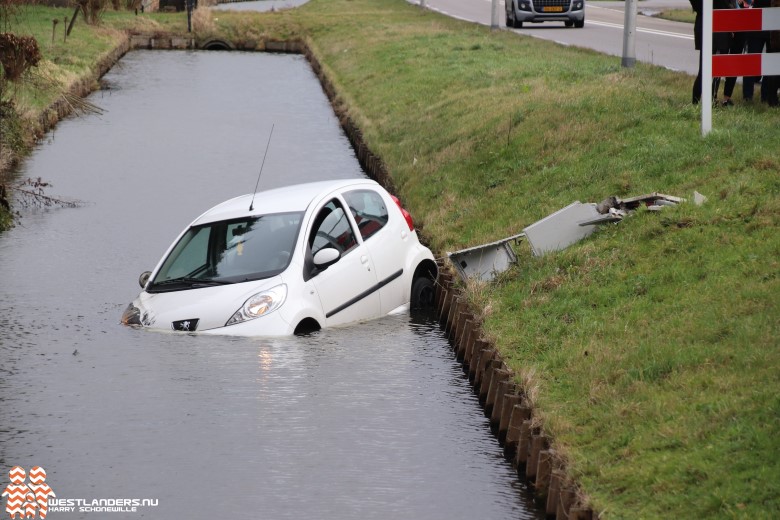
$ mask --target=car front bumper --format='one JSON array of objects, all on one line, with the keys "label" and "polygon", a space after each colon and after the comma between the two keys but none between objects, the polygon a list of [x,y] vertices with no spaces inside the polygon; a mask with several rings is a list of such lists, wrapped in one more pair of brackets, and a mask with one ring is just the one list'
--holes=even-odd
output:
[{"label": "car front bumper", "polygon": [[[547,6],[539,5],[539,2],[532,2],[529,0],[513,0],[513,7],[516,21],[535,23],[550,21],[577,22],[583,21],[585,17],[584,4],[584,0],[573,0],[567,5],[555,5]],[[557,9],[560,8],[560,11],[549,11],[545,9]]]}]

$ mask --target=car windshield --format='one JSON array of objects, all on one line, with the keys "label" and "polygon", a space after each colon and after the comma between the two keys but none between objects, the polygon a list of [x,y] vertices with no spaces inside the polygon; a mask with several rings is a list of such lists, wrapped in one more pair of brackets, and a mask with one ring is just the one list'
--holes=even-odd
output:
[{"label": "car windshield", "polygon": [[172,250],[147,290],[151,292],[171,291],[255,280],[272,277],[282,272],[290,261],[302,219],[302,213],[282,213],[217,222],[191,227],[181,238]]}]

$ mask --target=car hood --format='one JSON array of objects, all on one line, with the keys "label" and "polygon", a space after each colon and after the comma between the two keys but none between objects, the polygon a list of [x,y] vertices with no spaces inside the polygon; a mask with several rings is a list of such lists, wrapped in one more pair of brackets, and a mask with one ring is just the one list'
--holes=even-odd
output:
[{"label": "car hood", "polygon": [[257,293],[285,282],[280,275],[268,279],[225,285],[159,293],[149,293],[144,290],[132,304],[139,309],[141,322],[143,326],[155,329],[168,330],[200,331],[222,327],[244,303],[249,298]]}]

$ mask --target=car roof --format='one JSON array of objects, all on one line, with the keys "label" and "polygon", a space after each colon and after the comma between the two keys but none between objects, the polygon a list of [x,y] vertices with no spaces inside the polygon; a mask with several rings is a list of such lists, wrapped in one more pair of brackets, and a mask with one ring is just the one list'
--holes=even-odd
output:
[{"label": "car roof", "polygon": [[[252,215],[257,216],[267,214],[290,212],[301,212],[306,210],[312,201],[335,191],[351,187],[379,187],[378,183],[369,179],[343,179],[297,184],[258,192],[254,194],[246,194],[226,201],[208,210],[193,221],[191,225],[197,225],[224,220],[241,218]],[[249,210],[251,203],[254,210]]]}]

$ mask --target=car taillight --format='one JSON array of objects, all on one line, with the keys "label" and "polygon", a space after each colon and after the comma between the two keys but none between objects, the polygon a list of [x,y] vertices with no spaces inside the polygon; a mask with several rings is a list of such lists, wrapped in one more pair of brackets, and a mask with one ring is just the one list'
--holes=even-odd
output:
[{"label": "car taillight", "polygon": [[414,227],[413,220],[410,213],[403,207],[397,196],[391,195],[392,199],[396,203],[405,219],[410,230],[410,231],[414,231]]}]

